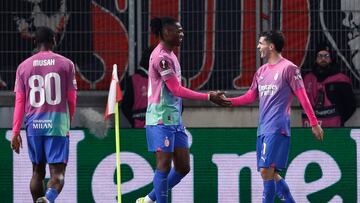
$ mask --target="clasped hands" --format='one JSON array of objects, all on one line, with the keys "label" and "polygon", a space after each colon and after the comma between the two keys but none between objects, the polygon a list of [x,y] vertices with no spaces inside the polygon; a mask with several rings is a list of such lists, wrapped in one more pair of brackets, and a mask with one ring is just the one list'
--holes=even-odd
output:
[{"label": "clasped hands", "polygon": [[232,102],[230,100],[226,98],[225,93],[224,91],[219,91],[219,90],[217,91],[212,91],[208,92],[210,96],[209,99],[212,102],[218,105],[228,107],[232,105]]}]

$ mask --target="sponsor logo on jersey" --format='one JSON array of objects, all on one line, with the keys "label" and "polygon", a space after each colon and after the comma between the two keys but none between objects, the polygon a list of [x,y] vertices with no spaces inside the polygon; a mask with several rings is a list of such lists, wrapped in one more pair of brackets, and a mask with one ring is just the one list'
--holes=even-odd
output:
[{"label": "sponsor logo on jersey", "polygon": [[53,125],[52,120],[33,120],[32,124],[32,128],[35,129],[52,129],[53,127]]},{"label": "sponsor logo on jersey", "polygon": [[271,84],[269,85],[259,85],[258,90],[259,88],[259,95],[262,96],[271,96],[275,94],[278,89],[279,88],[275,85]]}]

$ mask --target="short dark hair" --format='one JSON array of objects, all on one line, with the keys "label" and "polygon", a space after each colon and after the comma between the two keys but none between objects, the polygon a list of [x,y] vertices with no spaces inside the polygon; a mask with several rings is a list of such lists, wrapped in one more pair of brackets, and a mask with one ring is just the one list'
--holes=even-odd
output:
[{"label": "short dark hair", "polygon": [[54,36],[54,32],[50,28],[41,26],[36,29],[35,36],[35,42],[37,46],[41,44],[54,44],[54,39],[53,41]]},{"label": "short dark hair", "polygon": [[162,32],[163,28],[167,25],[175,25],[178,21],[173,18],[169,17],[156,17],[152,19],[150,23],[151,31],[154,35],[163,39]]},{"label": "short dark hair", "polygon": [[260,37],[265,37],[265,40],[270,43],[273,43],[275,46],[275,50],[280,53],[282,50],[284,46],[284,37],[282,33],[283,32],[272,30],[270,31],[266,31],[260,34]]}]

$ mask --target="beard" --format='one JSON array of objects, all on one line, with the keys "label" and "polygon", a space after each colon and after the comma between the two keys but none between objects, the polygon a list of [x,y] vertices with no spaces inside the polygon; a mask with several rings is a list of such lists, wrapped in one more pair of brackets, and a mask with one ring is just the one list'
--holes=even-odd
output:
[{"label": "beard", "polygon": [[325,69],[329,67],[330,64],[326,62],[320,62],[322,63],[318,63],[318,66],[325,70]]},{"label": "beard", "polygon": [[264,49],[259,51],[260,53],[260,57],[263,58],[267,58],[268,54],[268,50],[267,49]]}]

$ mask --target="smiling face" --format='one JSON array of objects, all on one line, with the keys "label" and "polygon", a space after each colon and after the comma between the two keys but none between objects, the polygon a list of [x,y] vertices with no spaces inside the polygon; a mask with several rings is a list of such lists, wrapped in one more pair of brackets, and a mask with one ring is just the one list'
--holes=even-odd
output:
[{"label": "smiling face", "polygon": [[180,46],[184,36],[183,29],[179,22],[177,22],[173,25],[167,25],[164,29],[163,38],[164,36],[164,41],[171,46],[177,47]]},{"label": "smiling face", "polygon": [[259,40],[258,43],[257,49],[258,49],[260,53],[260,57],[263,58],[267,58],[270,52],[273,48],[274,45],[265,40],[267,38],[262,36]]},{"label": "smiling face", "polygon": [[350,48],[351,52],[352,61],[354,66],[357,70],[358,73],[360,73],[360,4],[358,1],[350,0],[342,0],[341,3],[341,9],[345,14],[345,16],[342,22],[343,25],[349,28],[348,36],[348,44]]}]

